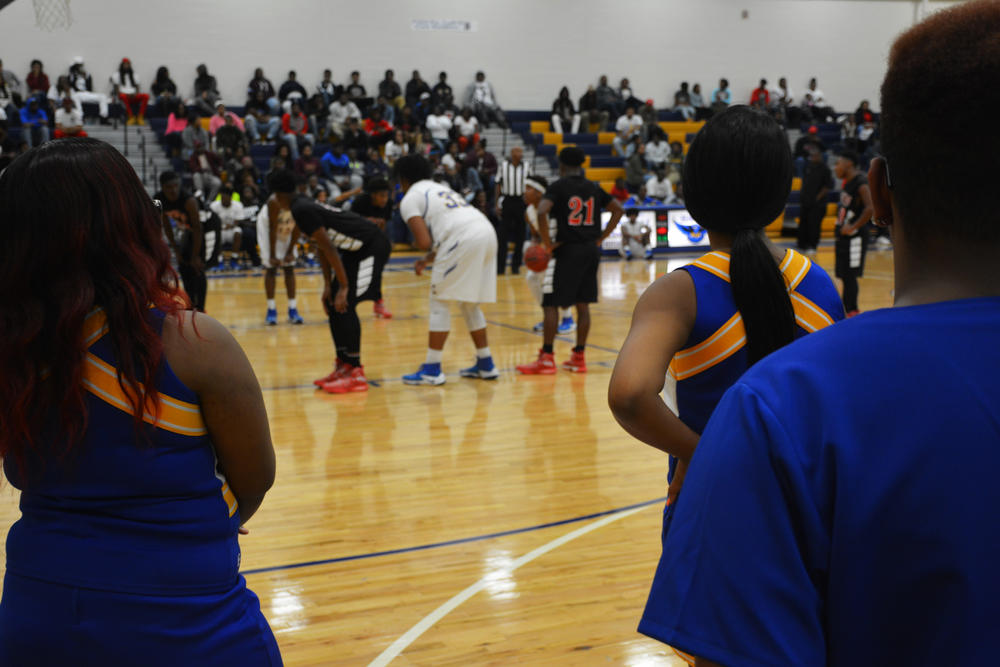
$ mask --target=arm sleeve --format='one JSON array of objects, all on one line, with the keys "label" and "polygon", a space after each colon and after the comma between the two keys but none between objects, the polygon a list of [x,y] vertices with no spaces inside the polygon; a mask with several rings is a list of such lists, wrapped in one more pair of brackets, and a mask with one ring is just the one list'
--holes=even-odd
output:
[{"label": "arm sleeve", "polygon": [[696,450],[664,544],[664,549],[639,631],[689,653],[727,665],[826,664],[826,654],[821,587],[829,551],[828,534],[808,488],[794,445],[779,419],[752,389],[739,383],[727,392],[711,417]]}]

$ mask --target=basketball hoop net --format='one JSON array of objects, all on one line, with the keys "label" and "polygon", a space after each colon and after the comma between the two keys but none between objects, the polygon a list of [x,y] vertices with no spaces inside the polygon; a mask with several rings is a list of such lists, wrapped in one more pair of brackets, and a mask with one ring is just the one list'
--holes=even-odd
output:
[{"label": "basketball hoop net", "polygon": [[33,0],[34,11],[36,18],[36,26],[47,31],[51,31],[57,28],[68,29],[72,23],[72,17],[69,5],[70,0]]}]

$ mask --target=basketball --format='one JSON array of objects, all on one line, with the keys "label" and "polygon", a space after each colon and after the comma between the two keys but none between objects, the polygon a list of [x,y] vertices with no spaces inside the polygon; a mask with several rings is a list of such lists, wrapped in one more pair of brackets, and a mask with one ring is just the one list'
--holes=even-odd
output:
[{"label": "basketball", "polygon": [[530,271],[540,272],[545,270],[550,260],[551,254],[544,246],[538,245],[532,245],[524,254],[524,263]]}]

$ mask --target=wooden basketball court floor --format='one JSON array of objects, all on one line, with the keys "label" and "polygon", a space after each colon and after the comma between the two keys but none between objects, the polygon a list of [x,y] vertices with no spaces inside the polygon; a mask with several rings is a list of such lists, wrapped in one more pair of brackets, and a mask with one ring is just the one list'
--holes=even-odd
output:
[{"label": "wooden basketball court floor", "polygon": [[[696,257],[673,255],[652,262],[605,260],[600,267],[600,303],[595,306],[585,375],[519,376],[513,366],[534,359],[542,339],[530,329],[541,317],[522,275],[499,278],[497,303],[485,306],[491,350],[503,374],[496,382],[462,379],[456,372],[473,360],[473,346],[456,311],[443,363],[449,379],[443,387],[409,387],[398,379],[422,363],[426,347],[428,278],[414,275],[411,263],[390,265],[384,280],[386,304],[396,316],[388,321],[374,320],[370,303],[362,303],[363,361],[373,385],[368,393],[334,396],[317,391],[310,382],[330,371],[334,352],[319,302],[320,278],[317,273],[299,275],[299,305],[307,324],[266,327],[260,275],[210,279],[207,312],[229,326],[251,359],[264,392],[277,456],[277,480],[242,541],[244,573],[275,633],[287,665],[681,665],[670,649],[635,632],[660,551],[660,520],[666,489],[666,456],[629,437],[615,422],[605,402],[609,376],[637,298],[652,279]],[[891,252],[871,252],[861,287],[861,309],[889,306],[892,283]],[[16,490],[0,484],[0,538],[18,516]],[[832,245],[825,243],[816,259],[832,274]],[[573,335],[557,340],[557,362],[568,355]],[[286,304],[279,277],[279,314]]]}]

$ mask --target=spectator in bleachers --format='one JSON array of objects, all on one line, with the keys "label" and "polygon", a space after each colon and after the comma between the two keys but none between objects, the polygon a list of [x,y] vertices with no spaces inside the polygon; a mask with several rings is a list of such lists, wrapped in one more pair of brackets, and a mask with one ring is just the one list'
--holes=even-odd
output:
[{"label": "spectator in bleachers", "polygon": [[453,125],[452,119],[444,113],[443,107],[437,106],[432,113],[428,115],[425,121],[425,126],[430,134],[432,143],[440,152],[444,153],[450,139],[450,135]]},{"label": "spectator in bleachers", "polygon": [[362,177],[352,173],[350,161],[341,144],[333,144],[330,148],[320,159],[321,172],[327,180],[335,184],[341,191],[360,187],[362,183]]},{"label": "spectator in bleachers", "polygon": [[393,69],[387,69],[384,75],[384,79],[378,84],[378,95],[385,98],[386,102],[393,105],[397,108],[401,108],[405,102],[400,85],[395,81]]},{"label": "spectator in bleachers", "polygon": [[481,140],[467,153],[464,164],[466,180],[471,191],[485,190],[488,197],[493,193],[498,169],[498,164],[494,155],[486,149],[486,140]]},{"label": "spectator in bleachers", "polygon": [[[242,122],[234,113],[227,112],[222,121],[222,125],[217,127],[214,133],[217,151],[227,158],[232,157],[239,150],[246,152],[249,148],[246,134],[241,128]],[[212,120],[219,118],[217,114]]]},{"label": "spectator in bleachers", "polygon": [[264,91],[256,91],[252,99],[248,100],[245,111],[244,127],[250,141],[255,142],[273,141],[277,138],[280,128],[281,122],[280,118],[272,113],[272,105],[267,102]]},{"label": "spectator in bleachers", "polygon": [[713,91],[711,98],[711,109],[713,114],[722,113],[731,103],[731,91],[729,88],[729,81],[723,77],[719,82],[718,88]]},{"label": "spectator in bleachers", "polygon": [[146,111],[150,95],[140,92],[140,82],[133,70],[130,59],[124,57],[119,65],[118,70],[111,75],[110,80],[112,87],[112,95],[120,100],[124,107],[129,124],[144,125]]},{"label": "spectator in bleachers", "polygon": [[353,149],[355,156],[366,156],[369,142],[368,137],[364,130],[361,126],[358,118],[350,117],[342,138],[342,142],[349,157]]},{"label": "spectator in bleachers", "polygon": [[206,147],[210,145],[210,137],[208,133],[202,126],[198,114],[193,111],[188,111],[187,124],[181,134],[181,157],[185,160],[189,160],[194,152],[196,146]]},{"label": "spectator in bleachers", "polygon": [[322,96],[323,102],[326,107],[329,107],[334,101],[340,97],[343,87],[335,83],[332,79],[332,71],[329,69],[324,69],[323,73],[323,77],[321,81],[317,86],[317,93]]},{"label": "spectator in bleachers", "polygon": [[405,95],[405,103],[415,108],[422,104],[425,94],[429,99],[431,90],[427,83],[421,78],[418,70],[413,70],[411,78],[406,84]]},{"label": "spectator in bleachers", "polygon": [[668,161],[668,177],[675,187],[680,183],[685,157],[683,144],[677,140],[671,143],[671,152]]},{"label": "spectator in bleachers", "polygon": [[94,92],[92,77],[86,71],[82,57],[76,57],[69,70],[69,81],[71,86],[76,92],[76,96],[81,104],[99,104],[99,115],[102,124],[108,124],[109,98],[105,93]]},{"label": "spectator in bleachers", "polygon": [[[388,99],[380,95],[379,95],[376,100],[375,106],[373,107],[372,111],[376,109],[379,111],[381,118],[391,126],[394,124],[396,112],[396,107],[388,101]],[[369,117],[371,113],[369,110]]]},{"label": "spectator in bleachers", "polygon": [[472,115],[472,110],[468,107],[464,107],[459,117],[454,118],[454,125],[457,130],[458,136],[466,138],[468,144],[474,144],[478,142],[479,121],[476,117]]},{"label": "spectator in bleachers", "polygon": [[637,98],[634,94],[631,88],[630,83],[628,78],[621,78],[618,91],[618,96],[622,101],[625,106],[633,106],[638,109],[642,107],[643,103],[641,99]]},{"label": "spectator in bleachers", "polygon": [[655,126],[650,135],[650,139],[647,143],[645,149],[646,160],[649,169],[654,170],[664,168],[670,156],[671,148],[664,131],[659,126]]},{"label": "spectator in bleachers", "polygon": [[257,67],[254,71],[254,74],[247,87],[247,104],[256,99],[259,92],[269,108],[269,115],[273,116],[277,116],[279,112],[279,103],[276,91],[270,80],[265,77],[262,68]]},{"label": "spectator in bleachers", "polygon": [[700,83],[694,83],[691,89],[690,101],[695,110],[695,120],[702,120],[711,116],[711,111],[707,106],[701,93],[701,88]]},{"label": "spectator in bleachers", "polygon": [[571,133],[576,134],[579,130],[581,120],[580,115],[576,110],[570,97],[568,88],[564,85],[560,90],[558,96],[554,102],[552,108],[552,114],[551,118],[553,130],[559,134],[563,134],[564,130],[564,126],[569,126]]},{"label": "spectator in bleachers", "polygon": [[832,180],[832,174],[821,153],[813,144],[806,147],[808,157],[803,174],[800,192],[800,209],[797,236],[797,247],[807,254],[814,255],[819,241],[822,221],[826,214],[828,196]]},{"label": "spectator in bleachers", "polygon": [[288,144],[293,161],[299,157],[300,144],[315,144],[315,136],[310,132],[308,121],[298,102],[292,101],[290,110],[282,116],[282,138]]},{"label": "spectator in bleachers", "polygon": [[29,148],[46,143],[49,139],[49,117],[37,98],[31,97],[26,105],[20,109],[19,113],[22,130],[22,138],[27,143]]},{"label": "spectator in bleachers", "polygon": [[309,144],[305,144],[302,148],[301,156],[294,160],[294,171],[297,176],[307,179],[311,176],[322,174],[322,168],[320,159],[315,156],[313,152],[313,146]]},{"label": "spectator in bleachers", "polygon": [[[220,190],[219,199],[212,201],[209,205],[210,211],[219,217],[221,229],[218,242],[223,245],[229,245],[231,249],[230,260],[230,268],[237,271],[240,267],[238,259],[241,251],[242,231],[240,223],[247,221],[247,212],[241,201],[234,200],[234,189],[229,185]],[[224,268],[224,260],[221,252],[219,252],[219,269]]]},{"label": "spectator in bleachers", "polygon": [[646,180],[645,185],[648,196],[653,198],[663,203],[668,204],[674,202],[674,193],[673,186],[669,178],[665,167],[660,167],[651,177]]},{"label": "spectator in bleachers", "polygon": [[31,60],[30,70],[26,77],[25,82],[27,87],[28,97],[39,97],[40,103],[46,98],[50,86],[47,74],[45,74],[42,62],[37,59]]},{"label": "spectator in bleachers", "polygon": [[365,132],[368,136],[368,142],[369,146],[381,146],[392,137],[393,128],[391,124],[382,118],[381,111],[378,107],[371,110],[369,117],[365,119],[363,127]]},{"label": "spectator in bleachers", "polygon": [[206,145],[198,143],[195,147],[187,165],[188,169],[191,174],[193,186],[195,190],[194,196],[205,202],[210,202],[215,199],[222,184],[221,176],[222,166],[222,161],[216,153],[209,151]]},{"label": "spectator in bleachers", "polygon": [[825,98],[824,92],[817,87],[817,80],[815,77],[810,79],[807,90],[804,96],[802,104],[802,111],[805,116],[815,122],[829,122],[833,120],[836,114],[832,107],[829,106]]},{"label": "spectator in bleachers", "polygon": [[752,93],[750,99],[750,106],[765,110],[770,106],[770,93],[767,87],[767,79],[761,79],[757,88]]},{"label": "spectator in bleachers", "polygon": [[0,76],[0,121],[4,121],[9,117],[13,117],[18,111],[16,100],[15,93],[9,85],[6,79]]},{"label": "spectator in bleachers", "polygon": [[876,126],[874,113],[871,111],[868,100],[863,100],[860,104],[854,115],[856,140],[856,149],[859,154],[864,156],[875,140]]},{"label": "spectator in bleachers", "polygon": [[797,127],[801,118],[801,113],[799,109],[795,104],[793,91],[788,87],[786,77],[779,78],[777,87],[772,90],[770,96],[770,102],[772,107],[781,111],[783,124],[788,126]]},{"label": "spectator in bleachers", "polygon": [[446,111],[453,111],[455,106],[453,91],[451,87],[447,82],[447,73],[442,71],[439,75],[439,82],[432,88],[432,103],[434,107],[440,106]]},{"label": "spectator in bleachers", "polygon": [[351,100],[358,104],[359,107],[367,106],[370,101],[367,97],[367,93],[365,87],[360,81],[360,75],[358,71],[352,71],[350,75],[350,80],[345,88]]},{"label": "spectator in bleachers", "polygon": [[268,173],[277,169],[292,169],[294,165],[294,161],[292,155],[289,145],[283,142],[277,142],[274,153],[269,162]]},{"label": "spectator in bleachers", "polygon": [[177,100],[175,107],[168,116],[164,137],[168,147],[171,149],[172,157],[180,154],[183,145],[182,136],[184,131],[187,127],[189,112],[183,101]]},{"label": "spectator in bleachers", "polygon": [[206,64],[199,64],[196,69],[196,78],[193,84],[193,103],[203,116],[211,116],[214,112],[215,105],[220,96],[217,83],[216,78],[208,73]]},{"label": "spectator in bleachers", "polygon": [[449,169],[457,171],[463,160],[463,159],[460,155],[459,147],[457,142],[451,142],[446,147],[444,154],[442,155],[440,163],[446,170]]},{"label": "spectator in bleachers", "polygon": [[685,121],[691,121],[695,119],[696,115],[696,110],[691,101],[691,95],[689,91],[687,82],[681,82],[679,90],[674,93],[674,103],[672,111],[680,113],[683,117]]},{"label": "spectator in bleachers", "polygon": [[[75,108],[82,111],[81,104],[76,92],[69,84],[69,77],[66,75],[60,75],[48,91],[47,97],[51,103],[60,106],[62,98],[69,97],[73,100]],[[0,104],[0,110],[4,107]]]},{"label": "spectator in bleachers", "polygon": [[628,157],[632,154],[633,138],[641,135],[643,121],[635,112],[635,108],[631,106],[626,107],[625,114],[618,118],[616,122],[615,129],[617,134],[613,140],[613,149],[618,156],[624,157]]},{"label": "spectator in bleachers", "polygon": [[0,86],[6,93],[7,97],[16,108],[22,104],[22,85],[18,76],[11,70],[4,68],[2,60],[0,60]]},{"label": "spectator in bleachers", "polygon": [[673,106],[676,107],[679,105],[690,102],[690,96],[689,85],[686,81],[680,83],[679,89],[673,94]]},{"label": "spectator in bleachers", "polygon": [[638,107],[637,115],[642,119],[643,123],[641,131],[643,141],[648,141],[654,128],[658,128],[658,114],[652,99],[647,99],[645,103]]},{"label": "spectator in bleachers", "polygon": [[793,155],[796,159],[808,159],[809,155],[808,145],[814,145],[822,154],[827,148],[818,134],[818,126],[812,125],[807,130],[796,142],[794,146]]},{"label": "spectator in bleachers", "polygon": [[595,124],[598,126],[597,131],[605,131],[608,126],[610,116],[607,111],[603,111],[598,108],[597,94],[592,84],[579,100],[578,106],[582,125],[588,133],[591,126]]},{"label": "spectator in bleachers", "polygon": [[278,93],[278,98],[281,103],[281,107],[286,113],[290,111],[293,103],[298,102],[300,106],[304,104],[307,93],[306,89],[297,81],[297,76],[295,70],[290,70],[286,81],[280,87]]},{"label": "spectator in bleachers", "polygon": [[608,85],[608,80],[606,75],[602,75],[599,79],[599,83],[595,91],[597,99],[597,106],[598,110],[609,113],[609,117],[617,118],[622,114],[625,107],[619,93]]},{"label": "spectator in bleachers", "polygon": [[386,143],[384,152],[385,156],[385,161],[390,168],[394,165],[396,160],[409,152],[409,146],[405,138],[404,132],[400,129],[396,128],[391,139]]},{"label": "spectator in bleachers", "polygon": [[366,182],[376,177],[387,178],[389,174],[389,168],[375,147],[370,147],[368,150],[367,159],[364,165],[364,178]]},{"label": "spectator in bleachers", "polygon": [[83,112],[75,107],[73,100],[69,97],[62,98],[60,107],[55,111],[55,121],[54,138],[79,137],[86,137],[87,133],[83,129]]},{"label": "spectator in bleachers", "polygon": [[636,188],[634,192],[622,205],[625,209],[632,207],[644,207],[657,206],[662,204],[662,202],[650,196],[647,189],[645,181]]},{"label": "spectator in bleachers", "polygon": [[490,122],[495,122],[501,127],[506,127],[506,120],[493,87],[486,79],[484,72],[478,71],[475,76],[475,80],[469,90],[468,101],[483,127],[489,127]]},{"label": "spectator in bleachers", "polygon": [[252,157],[248,155],[243,155],[240,159],[240,163],[238,168],[234,170],[235,176],[233,180],[240,189],[247,184],[251,184],[258,188],[262,183],[262,178],[259,170],[256,166]]},{"label": "spectator in bleachers", "polygon": [[331,132],[338,138],[342,138],[345,130],[346,124],[349,118],[361,119],[361,112],[357,105],[351,100],[348,91],[341,91],[337,99],[329,105],[329,127]]},{"label": "spectator in bleachers", "polygon": [[175,83],[171,80],[168,69],[165,65],[157,68],[154,82],[151,86],[151,92],[154,97],[154,104],[157,111],[158,115],[167,115],[174,108],[177,97],[177,88]]},{"label": "spectator in bleachers", "polygon": [[637,192],[639,187],[644,183],[646,179],[647,169],[645,155],[645,146],[637,135],[631,145],[633,148],[624,164],[626,186],[630,192]]},{"label": "spectator in bleachers", "polygon": [[327,106],[324,102],[324,97],[319,93],[315,93],[306,101],[304,111],[309,119],[310,126],[317,135],[317,141],[325,141],[327,137],[329,125],[329,111]]},{"label": "spectator in bleachers", "polygon": [[626,186],[624,178],[616,178],[613,186],[609,193],[612,197],[620,202],[626,201],[631,196]]}]

